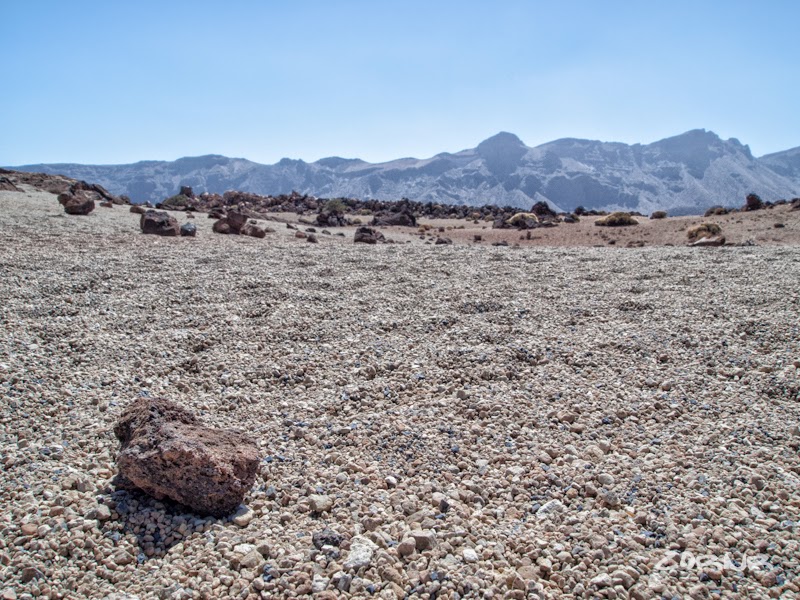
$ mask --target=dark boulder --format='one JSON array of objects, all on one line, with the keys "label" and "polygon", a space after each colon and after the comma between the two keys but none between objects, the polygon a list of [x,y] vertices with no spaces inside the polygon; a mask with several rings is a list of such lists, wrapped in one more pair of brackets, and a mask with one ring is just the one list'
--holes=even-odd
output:
[{"label": "dark boulder", "polygon": [[143,234],[152,234],[164,236],[178,236],[180,233],[180,228],[176,219],[172,217],[167,213],[150,209],[140,216],[140,227]]},{"label": "dark boulder", "polygon": [[79,190],[74,192],[70,191],[59,194],[58,199],[59,203],[63,206],[66,214],[75,215],[88,215],[94,210],[95,206],[94,196]]},{"label": "dark boulder", "polygon": [[196,226],[192,223],[184,223],[180,228],[180,235],[183,237],[195,237],[197,230]]},{"label": "dark boulder", "polygon": [[266,232],[263,228],[251,223],[245,223],[239,231],[239,234],[258,238],[263,238],[266,236]]},{"label": "dark boulder", "polygon": [[549,218],[553,219],[556,218],[556,213],[551,209],[547,203],[543,201],[538,201],[540,202],[535,203],[529,212],[534,214],[541,219],[542,218]]},{"label": "dark boulder", "polygon": [[354,235],[354,243],[358,243],[375,244],[379,242],[384,242],[385,238],[382,233],[369,227],[364,226],[357,228],[357,229]]}]

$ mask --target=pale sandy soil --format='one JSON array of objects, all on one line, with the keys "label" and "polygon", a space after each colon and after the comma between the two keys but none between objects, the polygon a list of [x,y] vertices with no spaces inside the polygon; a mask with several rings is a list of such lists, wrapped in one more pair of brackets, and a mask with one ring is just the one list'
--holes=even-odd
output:
[{"label": "pale sandy soil", "polygon": [[[213,235],[210,219],[197,214],[198,238],[159,238],[138,233],[138,218],[123,207],[99,208],[87,217],[67,217],[50,193],[0,193],[0,199],[0,599],[12,598],[406,598],[797,598],[800,572],[800,249],[794,245],[797,217],[778,210],[715,219],[734,242],[754,239],[760,246],[701,249],[674,247],[621,248],[626,236],[680,243],[688,218],[613,231],[618,247],[503,248],[471,243],[428,247],[411,232],[385,232],[411,244],[365,246],[325,235],[313,246],[280,224],[264,239]],[[263,467],[237,518],[199,518],[173,505],[112,489],[117,444],[111,428],[123,408],[138,395],[163,395],[196,411],[206,424],[240,428],[258,439]],[[553,237],[565,231],[601,244],[590,219],[535,233]],[[311,536],[327,527],[341,535],[340,547],[315,548]],[[331,505],[316,515],[313,495],[326,496]]]}]

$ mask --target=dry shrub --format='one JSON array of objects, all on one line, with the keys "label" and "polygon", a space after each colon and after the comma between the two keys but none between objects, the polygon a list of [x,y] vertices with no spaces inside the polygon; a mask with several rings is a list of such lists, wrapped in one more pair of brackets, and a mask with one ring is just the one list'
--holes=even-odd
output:
[{"label": "dry shrub", "polygon": [[666,211],[654,211],[650,216],[651,220],[667,218],[668,214]]},{"label": "dry shrub", "polygon": [[713,237],[721,234],[721,228],[719,225],[712,223],[706,223],[690,228],[687,232],[687,236],[690,242],[694,242],[700,239],[708,237]]},{"label": "dry shrub", "polygon": [[513,215],[507,222],[510,226],[517,226],[525,223],[525,221],[531,221],[535,223],[539,223],[539,218],[533,213],[520,212]]},{"label": "dry shrub", "polygon": [[614,227],[638,225],[638,222],[629,213],[623,212],[615,212],[599,220],[595,221],[595,225],[600,226]]}]

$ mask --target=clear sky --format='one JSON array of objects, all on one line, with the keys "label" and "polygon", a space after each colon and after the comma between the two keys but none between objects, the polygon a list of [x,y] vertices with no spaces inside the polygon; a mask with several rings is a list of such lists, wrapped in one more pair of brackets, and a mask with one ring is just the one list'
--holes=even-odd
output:
[{"label": "clear sky", "polygon": [[406,156],[422,157],[469,148],[501,130],[514,132],[530,147],[565,136],[644,144],[697,128],[711,129],[724,138],[736,137],[758,155],[800,146],[800,62],[797,38],[800,4],[797,0],[727,1],[454,1],[236,1],[74,1],[0,0],[0,164],[13,165],[43,162],[119,163],[215,153],[272,163],[284,157],[312,160],[334,155],[380,161]]}]

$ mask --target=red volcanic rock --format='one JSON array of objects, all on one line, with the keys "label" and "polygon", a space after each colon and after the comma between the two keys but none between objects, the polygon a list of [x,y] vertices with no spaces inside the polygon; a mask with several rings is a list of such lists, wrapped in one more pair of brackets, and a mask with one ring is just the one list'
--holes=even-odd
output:
[{"label": "red volcanic rock", "polygon": [[69,191],[59,194],[58,199],[59,203],[63,206],[66,214],[75,215],[88,215],[94,210],[95,206],[94,198],[89,193],[77,190],[74,192]]},{"label": "red volcanic rock", "polygon": [[157,211],[150,209],[140,216],[140,227],[143,234],[152,234],[164,236],[178,236],[180,232],[180,228],[176,219],[172,217],[167,213],[162,211]]},{"label": "red volcanic rock", "polygon": [[246,435],[234,430],[215,429],[203,426],[191,412],[166,399],[140,398],[127,407],[114,427],[114,433],[121,443],[117,463],[119,471],[118,487],[141,490],[157,499],[169,498],[186,506],[199,513],[220,517],[231,513],[237,509],[254,483],[259,461],[258,448]]}]

